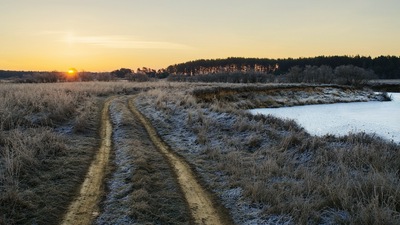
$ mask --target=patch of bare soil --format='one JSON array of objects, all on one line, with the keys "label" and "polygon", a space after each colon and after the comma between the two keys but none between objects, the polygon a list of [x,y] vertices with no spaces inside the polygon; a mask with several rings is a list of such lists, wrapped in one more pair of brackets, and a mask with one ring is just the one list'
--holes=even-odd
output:
[{"label": "patch of bare soil", "polygon": [[215,204],[211,195],[202,187],[188,163],[187,163],[170,149],[167,145],[158,135],[156,131],[149,121],[136,109],[131,100],[129,103],[129,108],[136,118],[137,117],[146,129],[152,141],[173,167],[175,173],[179,184],[184,194],[196,224],[230,224],[229,217],[224,213],[225,211]]},{"label": "patch of bare soil", "polygon": [[93,161],[89,169],[85,179],[81,187],[79,195],[71,204],[62,222],[63,225],[77,225],[90,224],[97,215],[98,213],[98,203],[102,195],[104,178],[110,155],[111,145],[112,126],[109,117],[109,105],[112,99],[112,97],[105,102],[102,112],[101,138],[102,139],[100,148]]}]

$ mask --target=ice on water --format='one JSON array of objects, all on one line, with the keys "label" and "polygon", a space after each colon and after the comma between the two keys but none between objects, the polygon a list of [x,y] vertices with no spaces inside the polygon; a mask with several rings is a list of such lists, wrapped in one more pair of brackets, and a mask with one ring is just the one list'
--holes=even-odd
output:
[{"label": "ice on water", "polygon": [[277,117],[294,119],[311,134],[316,135],[334,134],[335,135],[345,135],[351,132],[363,132],[375,134],[400,144],[400,93],[388,93],[392,96],[393,100],[389,102],[369,102],[343,103],[316,105],[289,107],[278,108],[256,109],[250,110],[254,114],[270,114]]}]

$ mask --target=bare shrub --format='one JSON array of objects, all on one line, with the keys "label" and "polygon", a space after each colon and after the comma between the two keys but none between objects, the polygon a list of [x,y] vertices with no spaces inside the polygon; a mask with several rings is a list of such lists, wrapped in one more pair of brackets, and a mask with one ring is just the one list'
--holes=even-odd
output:
[{"label": "bare shrub", "polygon": [[334,70],[331,67],[324,65],[320,66],[306,66],[303,68],[296,66],[292,67],[287,74],[284,75],[286,82],[295,83],[315,83],[330,84],[351,85],[358,86],[367,84],[368,81],[377,77],[372,70],[367,70],[363,68],[350,65],[344,65],[336,67]]},{"label": "bare shrub", "polygon": [[298,66],[293,66],[295,67],[290,68],[288,73],[285,75],[287,82],[294,83],[300,83],[304,81],[304,74],[302,69]]},{"label": "bare shrub", "polygon": [[111,81],[115,79],[110,73],[99,73],[101,74],[97,74],[96,79],[96,80],[101,81]]},{"label": "bare shrub", "polygon": [[97,76],[99,76],[95,73],[83,71],[79,73],[79,80],[82,81],[86,82],[89,81],[93,81],[97,80]]},{"label": "bare shrub", "polygon": [[131,74],[127,74],[126,77],[129,81],[136,82],[145,82],[150,81],[150,79],[147,74],[143,73],[129,73]]},{"label": "bare shrub", "polygon": [[336,83],[340,84],[353,85],[362,85],[367,83],[367,81],[376,78],[376,76],[373,71],[350,65],[342,65],[344,66],[340,66],[336,67],[334,71]]},{"label": "bare shrub", "polygon": [[63,79],[63,74],[59,72],[54,71],[52,72],[36,72],[32,74],[26,75],[25,74],[22,78],[15,80],[15,82],[20,83],[53,83],[58,82],[58,81]]}]

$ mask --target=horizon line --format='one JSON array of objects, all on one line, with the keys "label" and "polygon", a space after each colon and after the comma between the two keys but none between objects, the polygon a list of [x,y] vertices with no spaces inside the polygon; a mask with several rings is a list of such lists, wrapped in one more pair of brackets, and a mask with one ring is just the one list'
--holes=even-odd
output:
[{"label": "horizon line", "polygon": [[[302,59],[306,59],[322,57],[345,57],[354,58],[358,57],[363,58],[368,58],[375,59],[381,57],[395,57],[400,58],[400,54],[398,55],[386,55],[382,54],[377,56],[365,55],[355,54],[357,55],[323,55],[311,56],[291,57],[277,58],[257,57],[253,57],[233,56],[217,58],[201,58],[190,60],[188,60],[184,62],[174,63],[169,65],[165,67],[153,68],[145,66],[141,66],[137,68],[141,68],[146,67],[148,68],[157,70],[161,69],[165,69],[169,67],[170,66],[203,60],[221,60],[234,58],[247,59],[273,60]],[[45,70],[39,69],[41,70],[25,69],[27,70],[21,69],[23,70],[17,69],[12,69],[0,68],[0,71],[4,71],[25,72],[64,72],[64,70],[59,70],[55,69]],[[81,69],[78,71],[83,72],[92,72],[101,73],[110,72],[117,69],[126,68],[131,69],[130,67],[122,66],[123,67],[116,68],[109,70],[89,70]],[[68,71],[69,67],[68,69],[65,69],[65,71]]]}]

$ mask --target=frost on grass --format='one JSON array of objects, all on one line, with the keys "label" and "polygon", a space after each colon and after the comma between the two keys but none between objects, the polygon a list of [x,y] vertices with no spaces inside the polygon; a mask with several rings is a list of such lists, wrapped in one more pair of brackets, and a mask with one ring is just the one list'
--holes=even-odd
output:
[{"label": "frost on grass", "polygon": [[[248,142],[252,134],[244,132],[236,136],[229,136],[234,134],[232,128],[237,121],[232,115],[225,113],[217,113],[206,110],[202,110],[195,112],[191,112],[185,109],[176,110],[173,115],[167,116],[154,108],[148,107],[140,107],[139,103],[139,109],[150,118],[160,134],[169,145],[180,154],[187,158],[196,165],[196,170],[201,174],[203,179],[212,187],[214,192],[221,198],[225,207],[230,210],[231,215],[237,224],[290,224],[291,218],[286,215],[263,216],[264,205],[250,202],[244,195],[240,187],[229,189],[229,176],[222,170],[216,170],[210,169],[223,167],[222,163],[212,159],[213,157],[220,158],[219,154],[226,154],[240,149],[244,146],[237,145],[238,141],[244,143]],[[189,114],[193,114],[189,118],[185,117]],[[218,133],[223,129],[226,133]],[[235,137],[237,140],[232,141]],[[220,147],[221,149],[215,150]]]},{"label": "frost on grass", "polygon": [[[363,134],[355,134],[338,138],[331,136],[318,137],[312,136],[292,120],[283,120],[270,116],[261,116],[248,114],[239,109],[234,96],[217,99],[190,101],[190,90],[180,90],[165,89],[151,91],[137,98],[136,104],[142,113],[149,117],[159,133],[170,146],[189,161],[201,178],[219,198],[237,224],[301,224],[374,223],[384,217],[388,223],[396,221],[400,214],[392,204],[390,199],[400,199],[400,195],[395,190],[400,181],[392,176],[397,170],[400,159],[397,146]],[[335,94],[343,101],[364,100],[363,97],[356,97],[356,92],[344,93],[340,91],[327,89],[324,95],[328,103]],[[385,185],[380,188],[383,204],[391,207],[381,206],[374,200],[377,196],[373,188],[377,182]],[[305,98],[312,99],[312,92],[295,95],[297,103]],[[292,98],[293,93],[281,93],[282,102]]]},{"label": "frost on grass", "polygon": [[122,97],[113,101],[110,107],[111,118],[113,125],[113,147],[115,154],[112,172],[107,183],[107,195],[102,205],[102,211],[100,215],[97,219],[97,224],[187,224],[190,219],[190,214],[186,207],[185,202],[172,173],[171,169],[162,154],[157,150],[148,137],[145,129],[129,110],[127,106],[127,98]]},{"label": "frost on grass", "polygon": [[130,216],[130,210],[131,196],[128,194],[132,192],[132,184],[130,181],[134,168],[134,164],[130,163],[132,159],[131,146],[129,145],[130,139],[124,126],[123,119],[123,115],[117,107],[116,102],[113,102],[110,106],[111,118],[113,126],[113,144],[115,151],[115,157],[114,161],[115,165],[115,170],[112,175],[107,184],[108,193],[103,203],[103,210],[96,222],[98,224],[134,224],[134,220]]},{"label": "frost on grass", "polygon": [[[231,130],[236,121],[235,117],[227,113],[220,113],[212,112],[206,109],[196,110],[180,108],[177,110],[173,110],[173,114],[166,114],[156,109],[156,107],[142,107],[145,105],[149,106],[143,98],[139,98],[136,103],[144,115],[148,116],[159,133],[168,144],[176,151],[183,156],[187,158],[189,162],[193,163],[197,172],[201,174],[202,178],[223,201],[224,206],[229,209],[232,216],[236,224],[263,224],[266,220],[271,224],[286,224],[291,221],[289,217],[285,215],[279,215],[266,217],[262,216],[264,206],[250,202],[248,198],[243,195],[243,191],[238,187],[229,189],[229,177],[224,171],[219,169],[222,165],[216,160],[212,160],[214,152],[216,157],[219,158],[218,154],[232,152],[242,146],[238,146],[233,143],[226,145],[232,137],[228,135],[233,134]],[[246,142],[249,138],[250,134],[244,132],[238,137],[240,142]],[[219,130],[224,130],[229,134],[219,134]],[[167,103],[166,107],[175,107],[175,105],[168,105],[172,103]],[[222,146],[221,150],[214,150]],[[271,223],[274,221],[278,223]]]}]

